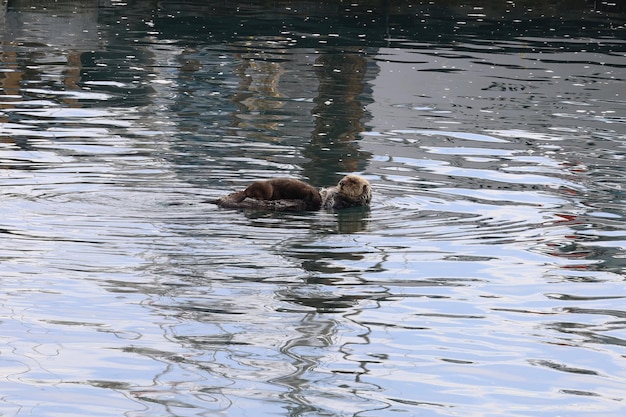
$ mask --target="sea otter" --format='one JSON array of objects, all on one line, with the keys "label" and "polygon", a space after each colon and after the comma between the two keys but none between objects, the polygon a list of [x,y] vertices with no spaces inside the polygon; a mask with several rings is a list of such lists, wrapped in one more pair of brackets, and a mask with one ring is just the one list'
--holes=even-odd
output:
[{"label": "sea otter", "polygon": [[222,207],[233,208],[243,208],[273,210],[319,210],[321,207],[321,197],[319,191],[311,185],[299,180],[287,178],[275,178],[275,179],[256,181],[251,184],[243,191],[231,194],[214,201],[217,204]]},{"label": "sea otter", "polygon": [[364,178],[354,174],[350,174],[343,177],[339,182],[337,186],[320,189],[320,194],[322,198],[322,208],[331,209],[340,209],[361,206],[369,206],[372,196],[371,187],[368,181]]},{"label": "sea otter", "polygon": [[340,209],[359,206],[369,206],[371,199],[371,186],[365,178],[353,174],[345,176],[335,187],[324,188],[319,191],[312,186],[300,180],[285,178],[278,178],[253,182],[245,190],[237,192],[209,201],[225,208],[234,208],[279,211],[297,211],[327,209]]}]

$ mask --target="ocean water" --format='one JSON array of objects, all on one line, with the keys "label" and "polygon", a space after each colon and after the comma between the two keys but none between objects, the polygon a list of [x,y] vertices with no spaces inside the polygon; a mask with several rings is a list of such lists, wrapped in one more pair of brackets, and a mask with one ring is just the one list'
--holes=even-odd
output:
[{"label": "ocean water", "polygon": [[[626,408],[625,208],[626,156],[626,17],[619,7],[582,2],[505,4],[372,2],[355,3],[171,1],[167,2],[8,1],[0,14],[0,302],[0,414],[4,416],[478,416],[622,416]],[[370,209],[287,213],[222,209],[206,201],[242,188],[254,180],[279,176],[299,178],[319,187],[333,185],[347,172],[365,176],[375,192]]]}]

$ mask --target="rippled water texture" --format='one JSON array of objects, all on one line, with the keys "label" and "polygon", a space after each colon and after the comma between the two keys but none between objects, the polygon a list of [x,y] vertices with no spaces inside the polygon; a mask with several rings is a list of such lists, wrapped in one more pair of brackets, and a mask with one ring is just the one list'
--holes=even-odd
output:
[{"label": "rippled water texture", "polygon": [[[545,2],[356,2],[90,1],[7,1],[0,12],[0,414],[4,416],[473,416],[623,416],[626,411],[626,226],[626,58],[626,17],[619,3],[577,1]],[[317,186],[330,186],[349,171],[366,176],[375,190],[370,210],[271,213],[219,209],[206,200],[241,189],[252,180],[280,175],[304,179]]]}]

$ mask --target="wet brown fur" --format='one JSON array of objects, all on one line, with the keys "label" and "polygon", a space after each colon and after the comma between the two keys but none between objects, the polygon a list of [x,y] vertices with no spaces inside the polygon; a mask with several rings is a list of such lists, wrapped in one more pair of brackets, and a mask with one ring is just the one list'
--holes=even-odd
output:
[{"label": "wet brown fur", "polygon": [[301,200],[304,204],[304,210],[319,210],[321,206],[321,197],[319,191],[311,185],[299,180],[287,178],[277,178],[269,180],[256,181],[249,185],[238,198],[237,202],[242,202],[247,198],[251,198],[259,201],[292,200]]}]

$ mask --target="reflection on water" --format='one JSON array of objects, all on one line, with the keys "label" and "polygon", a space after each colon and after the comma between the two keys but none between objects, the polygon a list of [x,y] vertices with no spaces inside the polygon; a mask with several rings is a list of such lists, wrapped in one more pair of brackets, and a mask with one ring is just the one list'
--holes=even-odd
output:
[{"label": "reflection on water", "polygon": [[[307,2],[245,3],[170,1],[129,4],[112,0],[41,2],[14,0],[2,3],[0,15],[0,223],[2,367],[0,414],[49,416],[245,415],[326,416],[457,415],[623,415],[625,398],[624,267],[625,116],[623,51],[625,23],[622,6],[575,1],[469,4],[451,0],[434,4],[368,1],[356,4]],[[336,212],[276,213],[225,210],[203,202],[257,179],[280,175],[305,179],[317,186],[333,185],[345,172],[361,172],[375,187],[372,208]]]}]

